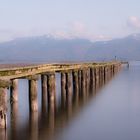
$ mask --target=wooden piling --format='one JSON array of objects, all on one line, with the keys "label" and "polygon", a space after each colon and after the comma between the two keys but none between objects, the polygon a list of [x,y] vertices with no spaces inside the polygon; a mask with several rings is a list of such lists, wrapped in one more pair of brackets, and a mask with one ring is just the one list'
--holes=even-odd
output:
[{"label": "wooden piling", "polygon": [[29,106],[30,112],[34,112],[38,111],[38,105],[37,92],[38,88],[37,90],[37,83],[38,77],[34,76],[33,76],[29,78]]},{"label": "wooden piling", "polygon": [[3,87],[0,87],[0,128],[6,128],[7,126],[7,115],[6,114],[7,106],[6,101],[7,103],[7,95],[6,91],[7,89]]},{"label": "wooden piling", "polygon": [[61,103],[62,107],[65,107],[66,101],[66,73],[62,72],[61,73]]},{"label": "wooden piling", "polygon": [[84,68],[81,72],[81,92],[83,97],[84,95],[84,99],[85,99],[86,93],[86,72]]},{"label": "wooden piling", "polygon": [[73,90],[75,95],[78,96],[79,94],[79,88],[78,75],[78,71],[74,71],[72,72],[73,78]]},{"label": "wooden piling", "polygon": [[41,74],[41,81],[42,95],[42,109],[46,109],[44,111],[46,110],[47,102],[47,75],[43,74],[42,76]]},{"label": "wooden piling", "polygon": [[66,75],[66,93],[69,97],[69,94],[71,97],[72,91],[72,76],[71,72],[67,72]]},{"label": "wooden piling", "polygon": [[48,87],[48,104],[51,104],[53,102],[54,103],[56,99],[56,86],[55,81],[56,83],[55,78],[55,73],[50,73],[47,75]]},{"label": "wooden piling", "polygon": [[90,69],[88,69],[90,68],[86,69],[86,91],[88,97],[90,86]]},{"label": "wooden piling", "polygon": [[94,71],[95,79],[95,84],[99,84],[99,67],[95,67]]},{"label": "wooden piling", "polygon": [[10,99],[11,103],[19,101],[18,100],[18,79],[15,79],[11,80],[10,94]]},{"label": "wooden piling", "polygon": [[79,95],[81,92],[81,70],[78,70],[78,81],[79,85],[78,83],[79,89]]},{"label": "wooden piling", "polygon": [[90,68],[90,87],[91,93],[93,90],[95,81],[94,78],[95,80],[94,72],[94,68]]}]

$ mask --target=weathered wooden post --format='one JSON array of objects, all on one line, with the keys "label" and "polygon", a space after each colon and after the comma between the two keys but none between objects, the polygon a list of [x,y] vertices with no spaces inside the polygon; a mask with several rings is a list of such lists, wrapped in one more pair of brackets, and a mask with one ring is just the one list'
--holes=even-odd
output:
[{"label": "weathered wooden post", "polygon": [[11,81],[10,94],[10,100],[13,104],[13,102],[17,102],[18,100],[18,79],[14,79],[12,80]]},{"label": "weathered wooden post", "polygon": [[85,101],[86,98],[86,70],[84,68],[81,72],[81,90],[82,96]]},{"label": "weathered wooden post", "polygon": [[115,74],[115,65],[113,63],[113,77]]},{"label": "weathered wooden post", "polygon": [[89,94],[90,84],[90,69],[88,69],[90,68],[86,69],[86,90],[87,96]]},{"label": "weathered wooden post", "polygon": [[78,70],[78,75],[79,87],[79,95],[81,92],[81,70]]},{"label": "weathered wooden post", "polygon": [[72,107],[71,109],[72,103],[72,90],[73,86],[72,81],[72,72],[70,71],[71,72],[67,72],[66,75],[66,103],[67,111],[68,115],[67,113],[68,117],[68,120],[70,118],[72,111]]},{"label": "weathered wooden post", "polygon": [[47,76],[48,75],[45,74],[41,75],[41,80],[42,94],[42,108],[45,112],[46,111],[47,103]]},{"label": "weathered wooden post", "polygon": [[112,79],[111,78],[111,65],[109,65],[108,68],[108,80]]},{"label": "weathered wooden post", "polygon": [[55,77],[55,72],[51,73],[48,73],[47,77],[48,83],[48,116],[49,114],[48,118],[49,122],[50,133],[53,133],[54,132],[55,118],[55,113],[56,99],[56,86],[55,82],[56,84]]},{"label": "weathered wooden post", "polygon": [[79,98],[79,83],[78,74],[78,70],[72,72],[73,78],[73,86],[74,98],[74,102],[78,102]]},{"label": "weathered wooden post", "polygon": [[56,83],[55,78],[55,73],[50,73],[47,75],[48,87],[48,104],[53,104],[51,103],[55,104],[56,98],[56,86],[55,81]]},{"label": "weathered wooden post", "polygon": [[78,71],[74,71],[72,72],[73,78],[73,90],[75,95],[78,96],[79,94],[79,88],[78,75]]},{"label": "weathered wooden post", "polygon": [[30,112],[34,112],[38,111],[38,106],[37,91],[38,91],[37,84],[38,77],[39,76],[36,75],[28,77],[29,81],[29,106]]},{"label": "weathered wooden post", "polygon": [[66,100],[66,73],[62,72],[61,73],[61,100],[62,106],[65,106]]},{"label": "weathered wooden post", "polygon": [[102,82],[104,86],[105,79],[105,75],[104,71],[105,67],[103,65],[102,68]]},{"label": "weathered wooden post", "polygon": [[94,67],[90,68],[90,89],[92,93],[93,91],[93,89],[95,84],[95,80],[93,79],[95,79],[94,72],[94,68],[92,68]]},{"label": "weathered wooden post", "polygon": [[6,115],[7,109],[7,89],[10,85],[11,82],[8,80],[0,80],[0,129],[4,128],[4,130],[7,126],[7,113]]},{"label": "weathered wooden post", "polygon": [[7,107],[6,103],[7,97],[7,92],[6,91],[7,89],[3,87],[0,87],[0,128],[6,128],[7,124],[7,118],[6,113]]},{"label": "weathered wooden post", "polygon": [[66,75],[66,94],[69,96],[73,95],[72,94],[72,76],[71,72],[67,72]]},{"label": "weathered wooden post", "polygon": [[99,67],[95,67],[94,73],[95,75],[95,82],[97,86],[99,83]]},{"label": "weathered wooden post", "polygon": [[99,85],[100,87],[102,83],[101,70],[101,66],[99,66],[98,69],[99,73],[98,71],[99,77]]},{"label": "weathered wooden post", "polygon": [[104,70],[104,74],[105,84],[107,82],[108,78],[108,66],[105,66]]}]

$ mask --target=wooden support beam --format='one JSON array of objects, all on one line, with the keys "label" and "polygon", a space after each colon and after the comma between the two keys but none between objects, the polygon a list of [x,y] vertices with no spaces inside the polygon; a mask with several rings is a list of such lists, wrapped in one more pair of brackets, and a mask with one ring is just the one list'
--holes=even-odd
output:
[{"label": "wooden support beam", "polygon": [[61,73],[61,103],[64,108],[66,101],[66,73],[62,72]]},{"label": "wooden support beam", "polygon": [[86,69],[86,90],[87,96],[89,94],[90,84],[90,69],[88,69],[90,68]]},{"label": "wooden support beam", "polygon": [[18,79],[15,79],[11,80],[10,94],[10,99],[11,103],[19,101],[18,100]]},{"label": "wooden support beam", "polygon": [[78,76],[79,88],[79,95],[81,92],[81,70],[78,71]]},{"label": "wooden support beam", "polygon": [[7,99],[7,89],[2,87],[0,87],[0,128],[6,128],[7,126],[7,117],[6,113],[7,109],[7,103],[6,105]]},{"label": "wooden support beam", "polygon": [[99,67],[95,67],[94,71],[95,79],[95,83],[98,84],[99,84]]},{"label": "wooden support beam", "polygon": [[56,83],[55,78],[55,73],[51,73],[47,75],[48,87],[48,104],[52,104],[50,103],[55,102],[56,98],[56,86],[55,81]]},{"label": "wooden support beam", "polygon": [[75,95],[78,96],[79,94],[79,88],[78,75],[78,71],[74,71],[72,72],[73,80],[73,90]]},{"label": "wooden support beam", "polygon": [[67,72],[66,75],[66,94],[69,96],[71,96],[72,92],[72,76],[71,72]]},{"label": "wooden support beam", "polygon": [[41,82],[42,96],[42,104],[41,102],[42,106],[42,108],[45,112],[46,111],[47,103],[47,75],[41,75]]},{"label": "wooden support beam", "polygon": [[95,68],[90,68],[90,88],[92,92],[95,84],[95,82],[94,69]]},{"label": "wooden support beam", "polygon": [[38,104],[37,93],[38,89],[37,84],[38,77],[34,76],[36,77],[30,77],[29,82],[29,106],[30,112],[34,112],[38,111]]},{"label": "wooden support beam", "polygon": [[86,94],[86,70],[84,68],[81,72],[81,91],[83,96],[87,95]]}]

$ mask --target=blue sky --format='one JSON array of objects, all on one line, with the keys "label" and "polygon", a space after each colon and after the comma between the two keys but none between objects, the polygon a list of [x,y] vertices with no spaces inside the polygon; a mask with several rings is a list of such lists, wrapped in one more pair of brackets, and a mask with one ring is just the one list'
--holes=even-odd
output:
[{"label": "blue sky", "polygon": [[140,0],[22,0],[24,1],[16,0],[0,0],[0,41],[4,41],[13,39],[19,37],[31,36],[35,36],[47,34],[52,35],[58,38],[72,38],[77,37],[86,38],[94,41],[97,40],[104,40],[128,35],[132,33],[140,33]]}]

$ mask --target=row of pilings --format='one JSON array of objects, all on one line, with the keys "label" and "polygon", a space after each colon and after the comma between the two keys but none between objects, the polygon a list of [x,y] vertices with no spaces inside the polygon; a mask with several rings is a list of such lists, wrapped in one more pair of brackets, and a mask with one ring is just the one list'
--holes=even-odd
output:
[{"label": "row of pilings", "polygon": [[[120,70],[121,64],[122,63],[113,63],[115,64],[97,65],[95,66],[82,68],[67,70],[42,73],[41,76],[42,97],[42,104],[44,107],[48,103],[49,108],[53,108],[56,104],[56,72],[60,73],[61,75],[61,99],[62,105],[70,104],[72,99],[72,95],[73,93],[77,100],[79,99],[79,96],[86,96],[87,93],[92,91],[93,90],[97,90],[93,88],[98,86],[94,86],[96,85],[102,84],[102,85],[108,81],[114,75]],[[7,89],[11,88],[10,89],[10,100],[11,104],[18,102],[18,79],[11,79],[10,85],[9,87],[9,82],[5,81],[5,84],[3,80],[0,85],[0,128],[6,128],[7,126]],[[32,75],[25,78],[29,79],[28,80],[29,90],[29,107],[30,113],[37,112],[38,110],[38,101],[37,97],[38,93],[37,92],[39,75]]]}]

